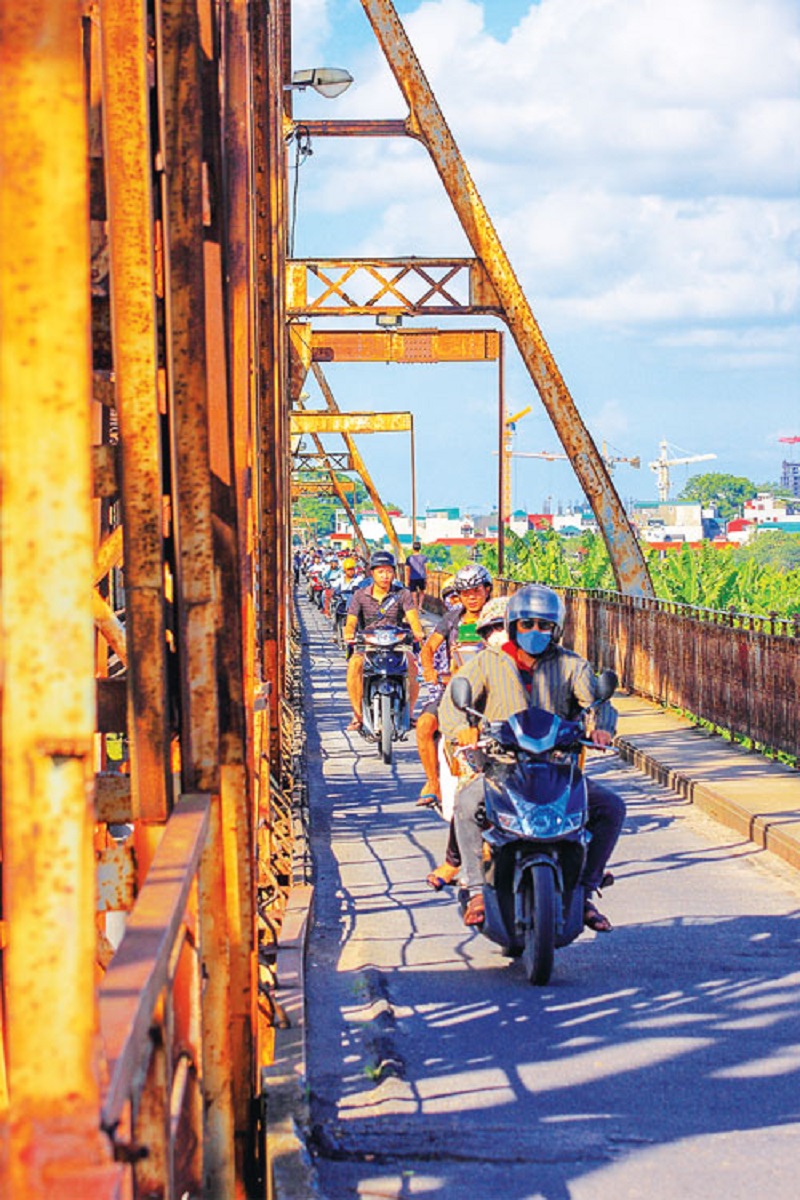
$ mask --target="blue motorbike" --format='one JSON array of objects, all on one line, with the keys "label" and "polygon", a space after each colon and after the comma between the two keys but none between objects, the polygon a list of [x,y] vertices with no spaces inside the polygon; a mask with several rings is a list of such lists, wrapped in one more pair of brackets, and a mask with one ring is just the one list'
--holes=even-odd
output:
[{"label": "blue motorbike", "polygon": [[[588,709],[575,720],[566,720],[545,710],[528,708],[512,715],[508,720],[485,724],[476,749],[467,752],[473,766],[483,771],[485,812],[478,812],[483,826],[485,883],[483,889],[486,917],[481,931],[510,957],[521,957],[527,977],[532,984],[546,985],[552,973],[555,949],[573,942],[583,930],[584,890],[580,883],[589,838],[587,788],[582,769],[586,741],[585,720]],[[450,685],[454,706],[466,713],[471,726],[479,723],[482,715],[472,708],[471,688],[467,679],[456,676]],[[618,677],[608,670],[598,677],[596,706],[613,696]]]}]

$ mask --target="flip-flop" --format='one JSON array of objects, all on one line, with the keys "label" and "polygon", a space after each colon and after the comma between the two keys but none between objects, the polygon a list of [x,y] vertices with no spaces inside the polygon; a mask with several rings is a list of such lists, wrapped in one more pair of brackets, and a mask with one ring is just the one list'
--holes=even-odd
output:
[{"label": "flip-flop", "polygon": [[464,912],[464,924],[468,926],[478,926],[483,924],[485,920],[485,905],[483,896],[480,892],[471,897]]},{"label": "flip-flop", "polygon": [[592,902],[587,900],[584,905],[584,925],[596,932],[607,932],[612,931],[613,927],[609,919],[597,909],[597,908]]},{"label": "flip-flop", "polygon": [[425,807],[433,807],[438,804],[441,804],[441,799],[436,793],[430,792],[423,792],[418,798],[416,802],[416,806]]},{"label": "flip-flop", "polygon": [[443,888],[451,886],[456,882],[460,868],[450,866],[450,864],[444,864],[434,869],[426,878],[427,885],[436,891],[441,891]]},{"label": "flip-flop", "polygon": [[357,732],[361,731],[362,727],[362,723],[354,717],[347,726],[345,731],[353,731]]}]

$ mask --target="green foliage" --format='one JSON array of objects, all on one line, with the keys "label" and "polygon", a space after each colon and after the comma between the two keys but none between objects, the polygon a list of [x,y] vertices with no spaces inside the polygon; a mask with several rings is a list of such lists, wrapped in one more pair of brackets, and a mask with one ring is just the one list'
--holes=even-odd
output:
[{"label": "green foliage", "polygon": [[[687,544],[676,550],[658,551],[645,547],[645,555],[657,597],[674,602],[721,611],[732,609],[739,613],[790,617],[800,614],[800,535],[762,534],[750,548],[717,547],[706,541],[695,549]],[[522,539],[510,532],[506,544],[506,576],[522,582],[540,582],[556,587],[573,587],[592,590],[615,590],[616,584],[605,544],[600,535],[587,533],[580,538],[565,538],[552,531],[529,533]],[[483,547],[480,560],[492,573],[496,573],[497,555],[494,546]],[[766,544],[761,553],[755,553],[763,536]]]},{"label": "green foliage", "polygon": [[699,503],[705,506],[716,505],[720,515],[724,521],[740,514],[745,501],[757,496],[757,486],[745,477],[739,477],[728,474],[711,472],[690,477],[678,499]]},{"label": "green foliage", "polygon": [[734,550],[735,562],[742,564],[753,561],[759,564],[786,571],[800,567],[800,535],[776,529],[758,533],[748,544]]},{"label": "green foliage", "polygon": [[[342,506],[337,495],[320,492],[319,495],[310,494],[297,497],[293,503],[294,516],[312,523],[315,538],[326,536],[335,531],[335,514]],[[368,497],[366,489],[360,482],[351,480],[349,476],[337,472],[337,478],[344,488],[349,501],[357,510]],[[331,478],[327,471],[306,471],[299,474],[298,479],[302,482],[327,484]]]}]

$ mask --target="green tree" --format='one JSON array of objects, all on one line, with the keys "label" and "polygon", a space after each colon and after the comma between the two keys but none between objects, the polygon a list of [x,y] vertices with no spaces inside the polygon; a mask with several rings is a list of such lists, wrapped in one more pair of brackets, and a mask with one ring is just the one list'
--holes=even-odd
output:
[{"label": "green tree", "polygon": [[800,567],[800,534],[777,530],[760,531],[750,542],[735,550],[734,555],[736,562],[742,564],[751,561],[785,571]]},{"label": "green tree", "polygon": [[690,477],[678,499],[699,503],[705,506],[716,505],[722,519],[727,520],[739,514],[746,500],[754,498],[758,491],[757,486],[745,477],[739,477],[722,473],[706,473]]}]

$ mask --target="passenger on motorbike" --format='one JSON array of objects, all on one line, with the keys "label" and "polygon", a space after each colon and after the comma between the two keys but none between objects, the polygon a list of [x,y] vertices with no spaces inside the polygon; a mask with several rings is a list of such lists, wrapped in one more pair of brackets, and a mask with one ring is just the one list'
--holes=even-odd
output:
[{"label": "passenger on motorbike", "polygon": [[491,594],[493,578],[481,564],[472,564],[459,570],[452,579],[458,603],[447,610],[421,648],[420,661],[424,680],[429,685],[427,702],[417,721],[416,734],[418,753],[427,778],[417,804],[424,806],[436,805],[441,799],[437,744],[439,702],[451,675],[483,647],[475,622]]},{"label": "passenger on motorbike", "polygon": [[[416,640],[423,641],[425,634],[413,598],[407,589],[393,587],[396,565],[394,556],[389,551],[375,551],[370,560],[371,585],[355,590],[350,600],[344,634],[345,642],[352,647],[355,641],[357,630],[371,630],[382,627],[402,625],[404,618],[410,626]],[[349,658],[347,672],[347,688],[353,714],[348,730],[359,731],[362,725],[363,675],[364,655],[353,652]],[[415,656],[409,649],[406,653],[408,664],[409,696],[409,711],[413,713],[419,689]]]},{"label": "passenger on motorbike", "polygon": [[[596,678],[590,664],[579,655],[560,646],[565,616],[564,603],[554,590],[536,583],[523,587],[510,598],[506,613],[507,645],[500,651],[491,646],[465,666],[464,673],[471,683],[474,707],[482,712],[487,721],[501,721],[530,705],[572,720],[596,700]],[[601,888],[607,862],[617,842],[625,814],[625,804],[615,792],[589,777],[587,781],[590,841],[581,881],[585,891],[584,923],[597,932],[611,931],[611,923],[596,907],[591,896]],[[483,797],[483,776],[461,777],[455,811],[456,831],[463,862],[462,879],[470,896],[464,918],[467,925],[482,925],[484,914],[481,829],[477,820]],[[466,747],[478,741],[478,728],[468,726],[446,691],[440,706],[439,719],[444,736]],[[598,748],[610,746],[616,726],[616,710],[607,702],[592,710],[592,726],[586,735]]]},{"label": "passenger on motorbike", "polygon": [[[506,597],[497,597],[488,600],[480,614],[476,623],[476,628],[484,647],[493,647],[498,650],[502,649],[506,639],[505,626],[505,613],[508,601]],[[427,875],[426,884],[437,892],[454,883],[458,876],[461,864],[461,860],[454,817],[450,817],[444,862]],[[454,763],[454,770],[458,770],[458,765]],[[419,719],[421,721],[425,710]]]}]

